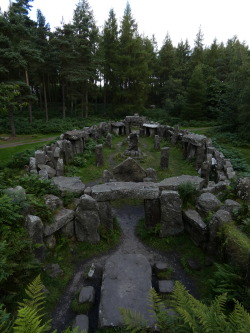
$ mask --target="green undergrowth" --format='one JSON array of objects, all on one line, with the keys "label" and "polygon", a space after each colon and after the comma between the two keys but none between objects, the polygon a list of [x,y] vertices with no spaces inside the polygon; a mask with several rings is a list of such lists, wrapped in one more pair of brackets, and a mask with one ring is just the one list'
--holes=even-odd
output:
[{"label": "green undergrowth", "polygon": [[[86,145],[84,153],[76,156],[66,168],[66,176],[80,176],[84,184],[98,179],[101,184],[102,180],[102,174],[105,169],[112,171],[113,167],[124,161],[127,157],[123,155],[124,152],[127,148],[127,143],[124,137],[113,136],[112,144],[112,148],[108,148],[103,140],[99,141],[90,140]],[[198,175],[191,162],[183,159],[183,154],[180,147],[172,145],[164,140],[161,144],[162,147],[166,146],[170,146],[170,151],[169,168],[162,170],[160,167],[161,152],[154,149],[153,137],[142,137],[140,140],[140,150],[144,153],[144,157],[136,160],[139,165],[144,169],[153,168],[157,171],[158,182],[169,177],[179,176],[184,174],[193,175]],[[95,149],[96,144],[103,143],[103,147],[104,165],[100,167],[96,166],[94,149]]]},{"label": "green undergrowth", "polygon": [[244,269],[247,266],[249,258],[250,242],[250,238],[244,233],[232,222],[232,223],[225,224],[222,228],[221,233],[224,248],[229,260],[230,261],[237,265],[238,265]]},{"label": "green undergrowth", "polygon": [[[198,292],[202,298],[207,298],[210,291],[208,281],[209,277],[212,277],[214,270],[214,265],[207,265],[207,260],[206,256],[202,250],[193,244],[193,243],[188,235],[184,233],[176,236],[172,236],[161,238],[159,236],[159,229],[157,225],[153,230],[146,230],[144,219],[140,219],[136,231],[138,236],[143,243],[157,251],[165,253],[172,252],[176,252],[177,256],[179,257],[180,263],[185,272],[193,278],[198,288]],[[199,270],[192,270],[188,264],[188,259],[192,259],[196,261],[202,269]]]},{"label": "green undergrowth", "polygon": [[100,231],[101,240],[98,244],[94,244],[83,242],[75,242],[75,241],[61,236],[57,240],[57,244],[54,250],[50,250],[44,264],[44,266],[54,263],[58,263],[63,271],[63,275],[56,278],[52,278],[44,271],[42,274],[42,279],[46,288],[49,292],[46,296],[46,309],[50,312],[52,311],[60,296],[63,291],[72,277],[77,263],[79,262],[105,253],[117,246],[120,240],[121,232],[118,224],[115,218],[114,223],[114,227],[113,231],[108,231],[103,228]]}]

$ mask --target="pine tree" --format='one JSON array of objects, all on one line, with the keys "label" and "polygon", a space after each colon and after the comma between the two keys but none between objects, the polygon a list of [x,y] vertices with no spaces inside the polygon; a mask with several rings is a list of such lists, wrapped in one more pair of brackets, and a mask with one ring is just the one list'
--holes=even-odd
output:
[{"label": "pine tree", "polygon": [[204,79],[202,65],[197,65],[194,70],[188,85],[187,92],[187,96],[185,108],[184,108],[182,117],[185,119],[190,120],[200,120],[204,119],[205,115],[206,90],[205,80]]},{"label": "pine tree", "polygon": [[118,34],[118,26],[115,14],[113,9],[110,9],[108,20],[104,24],[103,34],[102,35],[100,49],[101,47],[101,58],[102,56],[101,64],[103,76],[104,86],[104,103],[106,106],[106,102],[111,102],[111,103],[115,100],[118,88],[117,72],[118,70],[118,49],[119,45]]}]

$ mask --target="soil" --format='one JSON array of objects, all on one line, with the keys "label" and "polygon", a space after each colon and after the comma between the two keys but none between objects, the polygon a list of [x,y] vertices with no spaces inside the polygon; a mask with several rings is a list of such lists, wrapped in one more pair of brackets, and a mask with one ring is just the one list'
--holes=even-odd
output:
[{"label": "soil", "polygon": [[[165,254],[155,251],[145,246],[137,237],[135,233],[135,229],[139,219],[144,217],[144,209],[143,205],[137,206],[131,206],[126,205],[113,209],[122,230],[122,239],[120,245],[110,253],[77,264],[76,270],[73,277],[62,296],[52,316],[52,328],[61,331],[71,324],[75,316],[75,315],[71,309],[70,305],[76,293],[85,285],[91,285],[95,287],[96,295],[95,304],[92,311],[89,314],[90,328],[90,332],[94,332],[98,327],[98,307],[100,296],[101,280],[103,268],[107,259],[108,259],[111,254],[131,254],[135,253],[144,255],[149,261],[152,266],[157,262],[164,262],[174,269],[174,274],[173,279],[181,281],[193,296],[198,297],[194,282],[189,278],[181,266],[179,260],[177,253],[173,252]],[[93,263],[96,267],[96,271],[92,279],[86,278],[86,274]],[[157,289],[157,283],[153,282],[153,286]]]}]

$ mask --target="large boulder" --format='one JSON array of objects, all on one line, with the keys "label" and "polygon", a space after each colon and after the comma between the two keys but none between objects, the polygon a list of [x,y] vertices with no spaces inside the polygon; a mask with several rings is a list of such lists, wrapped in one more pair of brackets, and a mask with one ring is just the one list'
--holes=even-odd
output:
[{"label": "large boulder", "polygon": [[26,192],[24,188],[20,186],[16,186],[15,188],[8,188],[3,191],[6,194],[11,198],[14,203],[19,204],[24,202],[25,200],[26,202]]},{"label": "large boulder", "polygon": [[202,193],[197,199],[197,201],[196,206],[198,211],[201,215],[202,216],[207,216],[210,212],[214,212],[217,211],[222,204],[220,201],[214,194],[208,192],[206,193]]},{"label": "large boulder", "polygon": [[56,170],[48,165],[40,164],[38,164],[38,170],[43,170],[45,169],[47,171],[49,179],[50,178],[52,178],[56,176]]},{"label": "large boulder", "polygon": [[118,165],[114,168],[113,167],[113,172],[114,178],[120,181],[128,182],[132,181],[133,182],[142,182],[145,177],[147,177],[147,173],[146,172],[133,158],[130,157]]},{"label": "large boulder", "polygon": [[82,182],[80,178],[81,177],[68,177],[60,176],[58,177],[54,177],[52,180],[52,181],[59,189],[62,193],[69,192],[77,194],[80,196],[84,192],[85,186]]},{"label": "large boulder", "polygon": [[227,211],[220,209],[215,213],[213,217],[210,221],[208,225],[209,231],[209,242],[207,248],[207,250],[208,254],[216,256],[218,252],[219,246],[220,248],[218,233],[220,229],[224,224],[229,223],[232,219],[231,214]]},{"label": "large boulder", "polygon": [[81,196],[80,200],[75,213],[75,231],[76,237],[78,241],[83,241],[91,243],[96,243],[100,241],[100,237],[98,229],[100,224],[100,221],[98,207],[96,201],[91,197],[85,194]]},{"label": "large boulder", "polygon": [[155,321],[151,314],[148,310],[149,306],[148,296],[152,286],[151,280],[152,278],[152,272],[151,267],[147,259],[142,254],[127,254],[125,255],[114,255],[108,258],[105,265],[101,290],[101,297],[99,309],[99,324],[100,328],[115,326],[123,326],[123,320],[119,308],[129,309],[138,313],[139,313],[149,320],[149,326],[153,326]]},{"label": "large boulder", "polygon": [[247,201],[245,202],[250,202],[250,177],[245,177],[240,179],[237,185],[237,194],[241,199]]},{"label": "large boulder", "polygon": [[74,211],[72,210],[64,208],[57,212],[58,213],[54,216],[54,220],[53,223],[49,224],[44,227],[44,235],[47,236],[48,236],[54,233],[62,228],[67,224],[73,221],[74,217]]},{"label": "large boulder", "polygon": [[44,196],[45,203],[48,208],[53,211],[57,209],[62,207],[63,204],[61,199],[60,198],[56,196],[51,194],[48,194]]},{"label": "large boulder", "polygon": [[188,209],[183,212],[183,216],[185,228],[190,235],[193,242],[198,246],[204,247],[204,246],[207,241],[208,236],[207,225],[206,225],[197,211],[192,209]]},{"label": "large boulder", "polygon": [[197,176],[183,175],[181,176],[167,178],[158,183],[160,191],[161,190],[171,190],[175,191],[178,190],[179,185],[183,184],[184,183],[191,183],[195,186],[197,190],[201,190],[204,186],[205,184],[205,180],[202,178]]},{"label": "large boulder", "polygon": [[160,235],[161,237],[165,237],[171,235],[175,235],[180,233],[184,231],[184,226],[182,216],[182,203],[179,195],[178,192],[174,191],[163,191],[161,194],[160,198],[161,208],[161,228]]}]

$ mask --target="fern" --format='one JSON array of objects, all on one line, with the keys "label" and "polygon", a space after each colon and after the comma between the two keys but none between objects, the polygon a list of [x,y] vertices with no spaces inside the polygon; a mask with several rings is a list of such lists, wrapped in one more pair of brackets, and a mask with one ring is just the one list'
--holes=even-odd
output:
[{"label": "fern", "polygon": [[36,309],[29,306],[22,306],[18,311],[18,315],[16,321],[15,319],[14,327],[13,329],[14,333],[40,333],[47,332],[49,328],[48,327],[46,323],[42,325],[42,319],[43,315],[38,315],[38,313]]},{"label": "fern", "polygon": [[132,333],[136,333],[140,332],[142,333],[147,332],[148,324],[143,315],[139,313],[134,310],[119,308],[119,310],[123,318],[124,323],[126,327],[126,330]]},{"label": "fern", "polygon": [[43,319],[44,315],[42,312],[44,308],[43,306],[45,297],[43,291],[42,292],[43,286],[39,275],[30,283],[25,291],[29,298],[23,300],[23,302],[20,302],[16,320],[15,319],[13,330],[14,333],[42,333],[47,332],[50,328],[49,321],[43,323]]},{"label": "fern", "polygon": [[13,324],[13,323],[10,319],[10,315],[11,314],[7,313],[6,309],[3,308],[3,304],[0,304],[0,332],[2,333],[6,333],[10,332],[11,328]]},{"label": "fern", "polygon": [[240,303],[236,300],[235,303],[234,311],[229,315],[229,320],[233,330],[233,332],[242,333],[250,332],[250,316],[249,314]]}]

